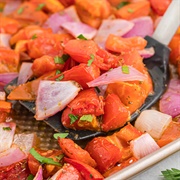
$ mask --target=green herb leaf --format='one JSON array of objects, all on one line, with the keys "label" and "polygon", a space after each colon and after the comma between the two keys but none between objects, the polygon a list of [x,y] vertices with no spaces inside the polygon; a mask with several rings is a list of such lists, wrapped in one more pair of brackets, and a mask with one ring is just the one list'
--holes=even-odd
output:
[{"label": "green herb leaf", "polygon": [[17,12],[18,14],[22,14],[24,10],[24,7],[20,7],[22,8],[19,8]]},{"label": "green herb leaf", "polygon": [[57,64],[64,64],[67,60],[69,57],[69,55],[67,54],[63,54],[61,57],[57,56],[54,57],[54,62]]},{"label": "green herb leaf", "polygon": [[59,155],[54,157],[60,161],[64,156],[64,154]]},{"label": "green herb leaf", "polygon": [[86,38],[81,34],[78,36],[77,37],[78,39],[87,40],[87,38]]},{"label": "green herb leaf", "polygon": [[130,8],[127,10],[129,13],[133,13],[134,11],[134,10]]},{"label": "green herb leaf", "polygon": [[125,74],[129,74],[129,67],[125,65],[123,65],[122,68],[122,72]]},{"label": "green herb leaf", "polygon": [[33,38],[33,40],[37,38],[37,35],[35,33],[31,38],[32,40]]},{"label": "green herb leaf", "polygon": [[36,9],[36,11],[42,10],[42,9],[45,5],[45,3],[41,3],[41,5],[40,3]]},{"label": "green herb leaf", "polygon": [[64,138],[68,136],[70,134],[68,133],[56,133],[52,136],[56,139],[58,139],[60,136],[60,138]]},{"label": "green herb leaf", "polygon": [[0,8],[0,12],[3,12],[3,8],[1,6]]},{"label": "green herb leaf", "polygon": [[68,115],[70,119],[70,124],[72,124],[77,120],[78,120],[79,117],[75,115],[71,114]]},{"label": "green herb leaf", "polygon": [[58,78],[54,79],[57,81],[61,81],[64,77],[63,73],[62,76],[61,74]]},{"label": "green herb leaf", "polygon": [[43,163],[48,164],[50,164],[60,166],[62,165],[60,163],[55,161],[51,158],[44,157],[39,154],[34,148],[31,148],[30,150],[30,154],[32,154],[34,158],[38,160],[40,163],[45,164]]},{"label": "green herb leaf", "polygon": [[126,1],[124,1],[122,2],[115,7],[118,9],[119,9],[123,7],[128,4],[130,3]]},{"label": "green herb leaf", "polygon": [[85,115],[81,116],[80,120],[85,121],[92,122],[93,118],[93,116],[89,114],[90,115]]},{"label": "green herb leaf", "polygon": [[87,66],[91,66],[91,65],[94,60],[95,56],[92,54],[90,56],[91,59],[88,60],[88,62]]},{"label": "green herb leaf", "polygon": [[55,76],[56,75],[57,75],[61,73],[61,71],[60,70],[56,70]]},{"label": "green herb leaf", "polygon": [[31,173],[27,178],[27,180],[33,180],[34,178],[34,177]]},{"label": "green herb leaf", "polygon": [[10,131],[13,130],[9,127],[3,127],[3,130],[6,131]]},{"label": "green herb leaf", "polygon": [[180,170],[175,168],[171,168],[171,170],[167,169],[165,171],[161,171],[162,174],[166,180],[180,180]]}]

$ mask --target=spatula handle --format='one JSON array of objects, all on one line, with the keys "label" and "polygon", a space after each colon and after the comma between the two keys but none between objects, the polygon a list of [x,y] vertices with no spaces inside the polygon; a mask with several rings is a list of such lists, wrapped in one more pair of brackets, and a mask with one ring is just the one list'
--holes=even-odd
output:
[{"label": "spatula handle", "polygon": [[153,35],[151,36],[155,39],[165,45],[168,45],[171,40],[177,29],[180,24],[180,0],[172,0],[172,1],[162,18],[157,27]]}]

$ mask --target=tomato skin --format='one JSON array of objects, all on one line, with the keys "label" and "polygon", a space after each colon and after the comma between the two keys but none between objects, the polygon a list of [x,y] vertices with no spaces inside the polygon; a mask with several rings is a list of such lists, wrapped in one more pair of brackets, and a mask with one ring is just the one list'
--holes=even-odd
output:
[{"label": "tomato skin", "polygon": [[92,64],[91,66],[87,66],[87,64],[82,63],[78,65],[71,68],[72,69],[67,70],[62,73],[55,76],[51,78],[51,80],[55,80],[59,78],[59,77],[63,75],[63,77],[62,81],[64,81],[73,80],[77,82],[81,85],[83,89],[87,89],[88,87],[88,85],[86,83],[93,80],[97,77],[100,76],[100,72],[99,68],[95,65]]},{"label": "tomato skin", "polygon": [[104,113],[102,121],[102,125],[101,126],[102,130],[107,132],[111,130],[114,130],[123,126],[130,118],[130,113],[125,106],[120,100],[118,96],[115,94],[108,94],[106,98],[105,99]]},{"label": "tomato skin", "polygon": [[74,142],[73,140],[65,138],[58,138],[58,142],[60,147],[61,147],[62,150],[65,155],[72,159],[78,160],[95,168],[97,165],[94,159],[92,159],[92,158],[88,152],[80,147],[80,146],[75,143]]},{"label": "tomato skin", "polygon": [[117,147],[111,143],[104,137],[98,137],[93,139],[89,142],[88,143],[85,148],[90,154],[93,159],[97,162],[97,169],[102,173],[106,172],[107,170],[111,168],[120,160],[122,155],[118,147]]},{"label": "tomato skin", "polygon": [[23,160],[19,162],[18,162],[6,167],[1,167],[0,170],[0,179],[3,180],[26,180],[27,178],[30,173],[27,165],[27,160]]},{"label": "tomato skin", "polygon": [[[30,170],[31,174],[33,174],[35,176],[37,172],[40,165],[40,162],[39,161],[35,159],[33,155],[29,154],[28,157],[28,166]],[[43,165],[43,176],[44,178],[48,178],[48,177],[53,175],[57,170],[59,170],[60,167],[58,166],[48,164],[44,164],[46,165]],[[57,161],[57,159],[55,157],[63,154],[61,150],[50,150],[46,151],[42,150],[36,150],[39,154],[45,157],[53,158],[53,159]]]},{"label": "tomato skin", "polygon": [[160,16],[162,16],[165,12],[172,0],[149,0],[151,5],[151,6],[156,13]]},{"label": "tomato skin", "polygon": [[104,178],[97,170],[90,166],[80,161],[68,158],[67,159],[65,156],[64,161],[72,165],[81,173],[85,180],[103,180]]},{"label": "tomato skin", "polygon": [[157,144],[161,147],[162,147],[171,142],[179,138],[180,138],[180,122],[175,122],[173,120],[165,130],[161,137],[157,142]]}]

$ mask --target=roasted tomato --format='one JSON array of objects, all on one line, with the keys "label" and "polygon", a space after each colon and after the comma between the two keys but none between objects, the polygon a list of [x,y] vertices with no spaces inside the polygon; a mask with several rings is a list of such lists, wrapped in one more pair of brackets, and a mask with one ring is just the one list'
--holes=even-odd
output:
[{"label": "roasted tomato", "polygon": [[89,142],[88,143],[85,148],[90,154],[93,159],[97,162],[97,169],[102,173],[106,172],[107,170],[111,168],[120,160],[122,155],[118,147],[117,147],[111,143],[104,137],[97,137],[99,138],[95,138]]},{"label": "roasted tomato", "polygon": [[125,106],[121,101],[117,95],[115,94],[108,94],[106,98],[105,99],[105,103],[104,110],[105,112],[102,119],[102,123],[101,127],[103,131],[107,131],[114,130],[123,126],[130,118],[130,113]]},{"label": "roasted tomato", "polygon": [[78,160],[95,168],[97,165],[94,159],[92,159],[92,158],[88,152],[80,147],[80,146],[75,143],[74,142],[73,140],[65,138],[58,138],[58,142],[62,150],[65,155],[72,159]]}]

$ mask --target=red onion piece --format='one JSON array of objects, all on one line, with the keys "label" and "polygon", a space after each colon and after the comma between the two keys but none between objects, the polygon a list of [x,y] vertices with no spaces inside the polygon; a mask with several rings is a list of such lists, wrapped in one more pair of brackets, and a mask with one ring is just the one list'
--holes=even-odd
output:
[{"label": "red onion piece", "polygon": [[179,115],[180,115],[180,79],[174,79],[176,78],[172,79],[171,79],[168,86],[166,91],[162,96],[159,102],[159,108],[161,112],[171,115],[173,118]]},{"label": "red onion piece", "polygon": [[6,93],[4,91],[0,91],[0,100],[6,100]]},{"label": "red onion piece", "polygon": [[2,122],[4,123],[0,123],[0,152],[2,152],[10,148],[12,144],[15,132],[16,126],[16,124],[12,122]]},{"label": "red onion piece", "polygon": [[121,19],[105,19],[107,20],[103,20],[102,23],[97,32],[97,34],[94,39],[94,40],[100,47],[105,48],[105,42],[107,38],[110,35],[108,34],[113,34],[118,36],[122,36],[128,32],[133,28],[134,24],[133,22],[132,24],[132,22]]},{"label": "red onion piece", "polygon": [[128,32],[124,35],[122,36],[124,37],[128,37],[139,36],[144,38],[144,37],[148,35],[149,36],[151,36],[153,32],[154,27],[153,26],[153,22],[151,17],[149,16],[145,16],[143,17],[142,17],[131,20],[132,23],[134,23],[134,27]]},{"label": "red onion piece", "polygon": [[10,34],[0,33],[0,46],[6,47],[10,48],[10,44],[9,43],[11,36]]},{"label": "red onion piece", "polygon": [[33,180],[43,180],[43,170],[41,165],[40,165],[36,174]]},{"label": "red onion piece", "polygon": [[138,50],[139,54],[144,58],[148,58],[152,57],[155,53],[155,51],[153,47],[149,47],[151,48],[146,48],[142,50]]},{"label": "red onion piece", "polygon": [[74,81],[53,81],[41,80],[39,85],[37,97],[36,102],[36,111],[35,118],[38,120],[43,120],[55,114],[65,108],[67,104],[69,104],[77,95],[81,88],[80,88],[79,84]]},{"label": "red onion piece", "polygon": [[9,73],[3,73],[1,74],[0,72],[0,83],[8,84],[10,82],[17,77],[18,77],[18,73],[16,72],[11,72]]},{"label": "red onion piece", "polygon": [[61,27],[62,27],[67,31],[73,36],[75,37],[75,38],[81,34],[86,38],[89,39],[91,39],[96,35],[97,31],[96,29],[84,23],[80,22],[66,22],[62,24]]},{"label": "red onion piece", "polygon": [[140,159],[153,152],[159,149],[160,148],[155,141],[148,133],[145,133],[139,137],[135,139],[130,142],[130,147],[132,151],[135,158]]},{"label": "red onion piece", "polygon": [[32,64],[33,63],[23,62],[20,68],[19,74],[18,78],[17,85],[21,84],[26,83],[29,78],[32,77],[33,73],[32,68],[31,70]]},{"label": "red onion piece", "polygon": [[27,158],[27,155],[16,146],[13,146],[7,150],[0,153],[0,167],[8,166],[12,164],[20,161]]},{"label": "red onion piece", "polygon": [[12,13],[12,12],[18,8],[21,3],[21,0],[8,0],[6,3],[5,8],[4,6],[3,13],[4,15],[8,15]]},{"label": "red onion piece", "polygon": [[128,66],[129,72],[128,74],[123,73],[122,68],[122,66],[117,67],[107,72],[102,74],[102,75],[86,84],[90,87],[92,87],[114,83],[122,81],[136,81],[134,80],[144,81],[147,77],[136,69],[131,66]]}]

